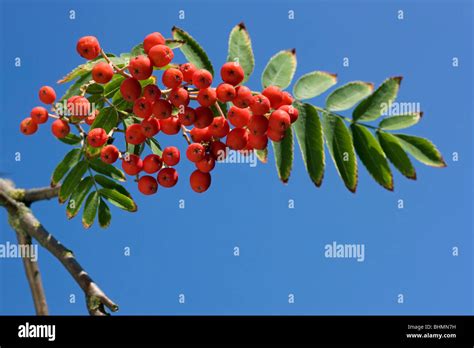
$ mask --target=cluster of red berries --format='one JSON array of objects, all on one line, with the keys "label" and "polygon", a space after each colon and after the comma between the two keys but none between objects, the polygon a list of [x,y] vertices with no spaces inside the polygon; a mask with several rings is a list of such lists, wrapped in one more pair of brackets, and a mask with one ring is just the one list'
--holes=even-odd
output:
[{"label": "cluster of red berries", "polygon": [[[227,62],[219,69],[222,81],[216,88],[212,88],[213,75],[205,69],[199,69],[191,63],[171,65],[174,55],[173,50],[167,46],[165,38],[158,32],[147,35],[143,42],[144,54],[131,58],[128,67],[129,74],[120,85],[120,92],[124,100],[133,103],[132,113],[143,121],[128,126],[125,130],[125,142],[138,146],[161,132],[168,135],[178,134],[181,130],[189,142],[185,157],[196,165],[196,170],[190,175],[190,185],[193,190],[200,193],[206,191],[212,182],[210,172],[214,169],[216,161],[224,160],[228,152],[228,148],[246,153],[255,149],[262,150],[267,147],[268,139],[278,142],[284,138],[286,130],[298,118],[298,110],[292,107],[293,97],[276,86],[268,86],[260,93],[254,92],[240,83],[245,79],[244,71],[238,63]],[[157,193],[158,186],[171,187],[178,182],[178,173],[174,167],[180,162],[180,153],[177,147],[171,146],[164,149],[162,155],[151,154],[142,159],[137,155],[120,152],[116,146],[107,143],[109,136],[103,128],[94,128],[87,133],[88,144],[93,147],[102,147],[100,155],[103,162],[111,164],[121,158],[124,172],[137,177],[139,190],[146,195]],[[91,125],[98,113],[84,96],[75,96],[68,99],[67,106],[70,118],[59,117],[52,125],[52,132],[59,139],[70,133],[69,121],[74,120]],[[37,124],[46,122],[49,113],[42,107],[35,107],[29,117],[20,123],[23,134],[33,134],[37,129]],[[96,37],[88,36],[80,39],[77,45],[78,54],[87,59],[96,59],[102,51]],[[96,83],[107,84],[115,74],[121,72],[109,62],[99,62],[92,68],[92,77]],[[142,88],[139,81],[149,79],[153,73],[153,67],[163,68],[162,83],[166,89],[162,90],[153,83]],[[47,104],[52,104],[56,97],[53,88],[47,86],[40,88],[40,100]],[[226,116],[218,102],[225,103],[230,106]],[[150,175],[138,176],[142,171],[148,174],[158,173],[156,178]],[[194,108],[189,106],[191,101],[196,101],[200,105]],[[214,117],[213,107],[220,114]]]}]

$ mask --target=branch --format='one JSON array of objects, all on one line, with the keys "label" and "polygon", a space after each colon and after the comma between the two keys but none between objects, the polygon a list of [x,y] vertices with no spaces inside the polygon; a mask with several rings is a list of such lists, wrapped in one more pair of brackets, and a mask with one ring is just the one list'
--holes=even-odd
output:
[{"label": "branch", "polygon": [[61,186],[57,186],[52,188],[50,187],[37,188],[24,190],[23,198],[20,200],[23,202],[27,205],[28,205],[34,202],[42,200],[48,200],[57,197],[60,187]]},{"label": "branch", "polygon": [[[105,294],[91,278],[77,261],[72,252],[58,241],[52,234],[48,232],[36,218],[28,207],[24,203],[13,198],[18,190],[12,189],[12,184],[3,179],[0,179],[0,205],[5,207],[9,215],[9,222],[13,229],[18,233],[26,234],[33,238],[59,260],[85,293],[87,307],[90,315],[107,315],[104,306],[114,312],[118,310],[118,306],[112,301]],[[9,193],[14,193],[12,197]],[[47,191],[48,195],[52,194]]]}]

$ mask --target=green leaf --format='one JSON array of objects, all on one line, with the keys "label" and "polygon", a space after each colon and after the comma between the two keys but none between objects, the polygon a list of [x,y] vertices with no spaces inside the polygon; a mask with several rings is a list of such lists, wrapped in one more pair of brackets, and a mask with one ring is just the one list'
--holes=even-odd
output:
[{"label": "green leaf", "polygon": [[[101,62],[105,62],[105,59],[100,56],[96,58],[78,66],[60,80],[59,79],[58,83],[64,83],[69,82],[79,77],[81,77],[91,72],[93,68],[97,63]],[[127,62],[122,58],[113,56],[112,54],[107,53],[107,55],[112,62],[118,66],[124,66]]]},{"label": "green leaf", "polygon": [[70,219],[76,216],[80,209],[85,198],[92,187],[94,183],[94,179],[90,176],[83,178],[72,194],[67,206],[66,211],[67,217]]},{"label": "green leaf", "polygon": [[53,172],[51,179],[51,186],[56,186],[59,182],[66,174],[70,169],[78,163],[81,157],[81,149],[76,148],[67,153],[61,162],[57,166]]},{"label": "green leaf", "polygon": [[386,130],[397,130],[407,128],[412,126],[418,123],[422,116],[422,112],[417,113],[402,115],[398,115],[385,118],[379,123],[379,128]]},{"label": "green leaf", "polygon": [[83,176],[86,172],[88,168],[88,164],[86,161],[82,160],[75,165],[67,175],[64,180],[61,186],[59,191],[58,198],[60,203],[64,203],[69,197],[75,189],[80,182]]},{"label": "green leaf", "polygon": [[99,191],[102,197],[106,198],[109,202],[118,207],[121,209],[126,210],[131,212],[135,212],[137,209],[137,207],[134,201],[129,197],[125,195],[114,189],[103,188],[99,190]]},{"label": "green leaf", "polygon": [[96,182],[100,185],[105,188],[114,189],[127,196],[131,198],[132,198],[131,194],[121,185],[113,180],[101,175],[95,175],[94,178]]},{"label": "green leaf", "polygon": [[86,89],[86,93],[91,94],[101,94],[104,92],[104,88],[102,85],[96,83],[89,85]]},{"label": "green leaf", "polygon": [[340,87],[335,90],[327,97],[326,102],[326,108],[331,111],[337,111],[346,110],[351,108],[363,99],[370,95],[373,91],[374,86],[370,83],[359,81],[354,81],[346,84]]},{"label": "green leaf", "polygon": [[240,23],[232,29],[229,38],[227,62],[237,62],[241,66],[244,71],[245,75],[244,79],[242,83],[246,82],[252,73],[254,69],[255,62],[250,37],[248,32],[244,24]]},{"label": "green leaf", "polygon": [[209,71],[213,76],[214,74],[213,66],[206,53],[196,40],[184,30],[177,27],[172,27],[172,34],[174,39],[184,41],[185,43],[180,49],[188,61],[192,63],[199,69],[205,69]]},{"label": "green leaf", "polygon": [[56,138],[60,141],[66,144],[70,145],[74,145],[80,143],[82,139],[81,137],[76,135],[72,133],[69,133],[66,137],[62,138]]},{"label": "green leaf", "polygon": [[114,107],[108,107],[102,109],[94,120],[93,124],[91,125],[91,129],[98,128],[102,128],[108,133],[115,127],[117,126],[118,118],[118,114]]},{"label": "green leaf", "polygon": [[125,181],[126,178],[125,175],[121,170],[110,164],[104,163],[101,159],[95,158],[97,159],[90,160],[89,163],[90,167],[95,171],[99,173],[107,176],[119,181]]},{"label": "green leaf", "polygon": [[125,78],[124,76],[120,75],[114,75],[111,81],[106,84],[104,88],[104,95],[107,99],[114,96],[114,95],[120,88],[121,83],[122,83]]},{"label": "green leaf", "polygon": [[144,55],[145,53],[143,45],[143,43],[141,43],[133,47],[130,53],[130,56],[132,57],[141,56],[139,55]]},{"label": "green leaf", "polygon": [[430,166],[437,167],[445,167],[446,164],[441,154],[438,150],[434,144],[427,139],[419,137],[401,134],[394,134],[399,140],[402,147],[408,152],[416,159],[422,163]]},{"label": "green leaf", "polygon": [[329,151],[338,172],[344,182],[346,187],[353,193],[356,191],[358,176],[357,161],[351,135],[341,118],[331,115],[327,113],[323,113],[323,122],[322,122],[324,134]]},{"label": "green leaf", "polygon": [[98,191],[94,191],[89,194],[89,195],[86,200],[83,213],[82,222],[84,228],[90,228],[94,221],[97,214],[98,207],[99,205],[99,201],[100,197]]},{"label": "green leaf", "polygon": [[353,119],[363,121],[372,121],[378,118],[386,111],[390,108],[390,106],[397,96],[402,77],[392,77],[384,81],[374,93],[362,101],[353,111]]},{"label": "green leaf", "polygon": [[101,198],[100,198],[98,210],[98,218],[99,224],[101,228],[105,228],[109,227],[111,220],[111,214],[110,210],[105,201]]},{"label": "green leaf", "polygon": [[282,141],[278,142],[274,142],[272,141],[275,159],[278,175],[280,179],[283,183],[287,183],[289,179],[291,172],[293,161],[293,155],[294,149],[293,136],[291,126],[286,131],[285,136]]},{"label": "green leaf", "polygon": [[172,49],[176,49],[182,47],[185,43],[185,41],[184,40],[180,40],[166,39],[166,40],[165,44]]},{"label": "green leaf", "polygon": [[324,150],[324,142],[322,128],[318,112],[312,105],[305,103],[295,103],[294,106],[298,111],[299,115],[297,120],[293,125],[307,171],[314,184],[319,187],[321,185],[324,174],[325,161]]},{"label": "green leaf", "polygon": [[266,148],[262,150],[256,150],[255,153],[258,159],[263,163],[267,163],[268,159],[268,148]]},{"label": "green leaf", "polygon": [[397,138],[391,134],[382,131],[378,131],[377,136],[382,148],[390,162],[405,176],[410,179],[416,180],[416,172],[408,156],[401,146]]},{"label": "green leaf", "polygon": [[92,80],[92,76],[91,72],[88,72],[83,75],[82,75],[69,87],[65,93],[58,102],[61,103],[73,96],[81,93],[81,87],[85,84]]},{"label": "green leaf", "polygon": [[297,63],[295,50],[287,50],[285,51],[280,51],[270,59],[265,68],[262,74],[262,84],[264,88],[272,85],[285,89],[290,85],[296,70]]},{"label": "green leaf", "polygon": [[323,93],[331,87],[337,83],[337,75],[325,72],[319,71],[315,71],[301,76],[295,84],[293,88],[293,93],[296,99],[303,100],[312,98],[317,96]]},{"label": "green leaf", "polygon": [[162,151],[161,146],[158,141],[154,138],[148,138],[146,141],[146,143],[150,148],[153,154],[159,155],[160,156],[162,155]]},{"label": "green leaf", "polygon": [[360,159],[376,182],[377,182],[385,188],[393,192],[393,177],[388,163],[382,148],[370,131],[366,127],[356,124],[352,124],[351,127],[355,149]]}]

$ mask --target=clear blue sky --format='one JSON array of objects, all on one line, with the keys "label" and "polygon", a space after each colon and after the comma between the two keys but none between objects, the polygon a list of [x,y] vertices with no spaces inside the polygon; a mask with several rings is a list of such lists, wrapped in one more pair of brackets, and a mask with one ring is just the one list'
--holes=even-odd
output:
[{"label": "clear blue sky", "polygon": [[[96,35],[107,52],[126,52],[150,32],[159,31],[169,38],[173,24],[186,29],[203,45],[217,69],[226,59],[228,34],[234,25],[244,20],[252,38],[257,67],[248,84],[254,89],[260,88],[260,75],[269,57],[281,49],[296,48],[298,59],[297,77],[314,69],[338,73],[340,83],[356,80],[374,81],[377,85],[388,76],[404,75],[399,101],[420,103],[425,114],[422,122],[407,132],[432,139],[445,156],[447,169],[434,169],[417,163],[418,181],[410,181],[395,172],[395,193],[383,190],[361,167],[357,195],[347,192],[339,178],[330,160],[321,189],[313,186],[305,171],[300,152],[296,152],[293,171],[288,186],[278,181],[273,159],[266,165],[220,165],[213,173],[213,185],[206,194],[196,195],[187,185],[192,166],[184,162],[178,166],[181,177],[177,187],[147,198],[139,195],[133,183],[127,183],[140,208],[134,215],[114,208],[111,228],[83,230],[79,217],[67,222],[65,208],[54,201],[34,204],[34,213],[57,238],[74,251],[82,265],[120,307],[120,314],[473,314],[472,205],[472,73],[472,4],[468,1],[290,1],[268,2],[166,1],[1,1],[1,172],[7,172],[19,187],[47,186],[52,171],[69,147],[51,137],[48,124],[32,137],[23,137],[18,130],[19,123],[37,103],[37,90],[44,84],[51,85],[83,60],[74,52],[77,39],[84,35]],[[58,262],[41,249],[39,259],[51,314],[86,314],[82,292]],[[34,310],[20,259],[0,259],[0,314],[34,314]],[[348,259],[333,260],[324,258],[324,246],[331,242],[365,244],[365,262]],[[0,243],[17,240],[7,224],[5,212],[0,209]],[[185,147],[181,136],[170,137],[160,134],[160,142]],[[350,57],[350,68],[342,68],[342,57]],[[21,57],[22,68],[14,68],[14,57]],[[405,200],[405,209],[397,210],[397,199]],[[288,10],[295,10],[295,21],[287,20]],[[452,68],[452,57],[459,57],[460,67]],[[186,295],[186,304],[177,303],[180,292]],[[397,10],[404,10],[405,20],[397,20]],[[22,162],[14,162],[14,152],[21,152]],[[397,294],[404,294],[405,304],[397,304]],[[459,246],[460,256],[452,257],[451,249]],[[288,293],[295,294],[295,304],[288,304]],[[131,247],[131,257],[123,256],[124,247]],[[70,9],[76,10],[76,20],[68,19]],[[180,9],[185,10],[186,20],[177,19]],[[177,208],[180,198],[186,201],[186,209]],[[459,152],[459,162],[452,162],[452,152]],[[233,256],[233,247],[240,246],[240,257]],[[68,302],[70,293],[77,296],[75,305]],[[288,199],[295,200],[295,209],[288,209]],[[325,97],[316,97],[314,103],[322,105]],[[178,63],[185,59],[176,52]]]}]

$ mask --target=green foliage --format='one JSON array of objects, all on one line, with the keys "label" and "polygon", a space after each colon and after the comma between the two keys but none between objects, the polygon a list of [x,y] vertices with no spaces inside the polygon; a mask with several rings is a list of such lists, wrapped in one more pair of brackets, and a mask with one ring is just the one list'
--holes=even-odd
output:
[{"label": "green foliage", "polygon": [[412,126],[418,123],[421,119],[423,113],[415,113],[411,114],[403,115],[398,115],[386,118],[381,121],[378,127],[385,130],[398,130],[407,128]]},{"label": "green foliage", "polygon": [[337,76],[326,72],[319,71],[315,71],[304,75],[295,83],[293,90],[293,94],[298,100],[310,99],[319,95],[323,93],[331,87],[337,83]]},{"label": "green foliage", "polygon": [[326,109],[330,111],[337,111],[346,110],[352,108],[356,104],[371,94],[373,90],[373,84],[359,81],[354,81],[346,84],[340,87],[335,90],[327,97],[326,102]]},{"label": "green foliage", "polygon": [[205,69],[209,71],[214,76],[214,70],[212,65],[205,51],[195,39],[184,30],[177,27],[173,27],[172,32],[173,38],[176,40],[180,40],[184,42],[180,49],[188,61],[192,63],[200,69]]},{"label": "green foliage", "polygon": [[295,50],[288,50],[286,51],[280,51],[270,59],[265,68],[262,75],[262,84],[264,88],[272,85],[285,89],[290,85],[295,73],[297,63]]},{"label": "green foliage", "polygon": [[416,172],[408,156],[400,144],[397,138],[393,135],[382,131],[378,131],[377,136],[381,146],[387,157],[394,166],[405,176],[410,179],[416,179]]},{"label": "green foliage", "polygon": [[291,127],[286,130],[284,139],[280,142],[274,142],[272,141],[275,158],[276,165],[279,178],[284,183],[288,182],[292,167],[293,163],[293,157],[294,147],[292,129]]},{"label": "green foliage", "polygon": [[96,191],[92,191],[88,196],[85,203],[83,215],[82,219],[82,223],[85,228],[90,228],[94,221],[97,214],[98,207],[99,205],[99,201],[100,197],[98,192]]},{"label": "green foliage", "polygon": [[229,38],[227,62],[237,62],[241,66],[245,73],[245,77],[242,83],[246,82],[252,73],[254,69],[255,63],[251,42],[249,34],[244,24],[240,23],[232,29]]}]

